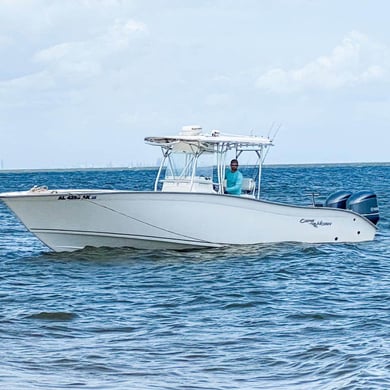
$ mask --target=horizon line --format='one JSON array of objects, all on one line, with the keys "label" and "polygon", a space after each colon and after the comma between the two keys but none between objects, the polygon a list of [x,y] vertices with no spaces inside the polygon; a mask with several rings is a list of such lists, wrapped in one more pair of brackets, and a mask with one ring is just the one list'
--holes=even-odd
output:
[{"label": "horizon line", "polygon": [[[92,171],[114,171],[129,170],[129,171],[158,169],[160,167],[156,165],[151,165],[149,166],[142,166],[130,167],[126,166],[108,167],[87,167],[65,168],[15,168],[7,169],[1,168],[0,173],[6,174],[9,173],[24,173],[47,172],[59,172]],[[281,167],[300,167],[323,166],[340,166],[363,165],[368,166],[379,165],[383,165],[385,166],[390,165],[390,161],[388,162],[345,162],[309,163],[269,163],[271,164],[264,163],[262,167],[271,167],[276,168]],[[241,167],[251,166],[253,165],[241,165]]]}]

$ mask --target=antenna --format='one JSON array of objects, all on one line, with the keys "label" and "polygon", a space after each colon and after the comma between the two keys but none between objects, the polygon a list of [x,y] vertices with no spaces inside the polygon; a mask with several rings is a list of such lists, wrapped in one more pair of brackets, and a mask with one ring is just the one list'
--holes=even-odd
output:
[{"label": "antenna", "polygon": [[[280,129],[282,125],[281,123],[279,124],[275,124],[277,123],[273,122],[268,132],[267,138],[268,138],[273,142]],[[275,127],[276,126],[278,127],[273,131]],[[272,134],[273,132],[273,136]]]},{"label": "antenna", "polygon": [[275,124],[275,122],[272,122],[272,123],[268,132],[267,137],[267,138],[271,139],[270,136],[273,128]]},{"label": "antenna", "polygon": [[[277,135],[280,130],[282,125],[281,123],[277,125],[276,125],[274,121],[271,126],[267,137],[273,142],[275,139]],[[263,156],[262,161],[266,161],[265,160],[271,148],[267,147],[265,149],[265,152]],[[273,135],[273,137],[271,134],[274,127],[274,126],[278,126],[277,127]]]},{"label": "antenna", "polygon": [[270,137],[271,141],[273,142],[279,132],[281,128],[282,124],[280,123],[277,128],[275,132],[274,133],[273,137]]}]

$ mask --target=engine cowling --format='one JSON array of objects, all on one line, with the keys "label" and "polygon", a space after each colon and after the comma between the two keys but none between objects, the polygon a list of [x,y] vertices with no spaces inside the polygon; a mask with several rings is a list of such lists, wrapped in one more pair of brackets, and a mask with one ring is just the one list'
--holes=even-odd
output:
[{"label": "engine cowling", "polygon": [[330,207],[337,208],[346,209],[346,205],[347,201],[352,194],[352,192],[350,191],[340,190],[329,195],[326,199],[324,205],[326,207]]},{"label": "engine cowling", "polygon": [[353,211],[358,213],[365,217],[375,224],[379,221],[379,210],[377,198],[376,194],[374,192],[365,190],[354,193],[348,199],[346,203],[346,208]]}]

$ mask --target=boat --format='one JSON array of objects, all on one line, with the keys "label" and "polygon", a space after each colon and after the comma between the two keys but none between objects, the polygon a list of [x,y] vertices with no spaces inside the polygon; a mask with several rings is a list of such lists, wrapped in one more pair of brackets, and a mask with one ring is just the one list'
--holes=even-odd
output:
[{"label": "boat", "polygon": [[[337,191],[329,195],[325,202],[305,205],[295,205],[269,201],[262,198],[262,169],[267,154],[274,142],[270,137],[228,134],[215,130],[205,134],[200,126],[184,126],[175,136],[151,136],[145,138],[145,144],[162,149],[162,154],[153,189],[148,191],[93,189],[50,189],[44,186],[37,186],[25,191],[0,193],[0,198],[28,229],[32,233],[48,247],[55,251],[73,251],[89,247],[127,247],[143,249],[171,249],[175,250],[286,242],[317,243],[338,243],[371,241],[375,238],[379,216],[378,203],[375,193],[365,190],[353,193],[349,191]],[[231,157],[240,159],[247,154],[254,156],[255,177],[243,177],[241,195],[226,195],[225,167]]]}]

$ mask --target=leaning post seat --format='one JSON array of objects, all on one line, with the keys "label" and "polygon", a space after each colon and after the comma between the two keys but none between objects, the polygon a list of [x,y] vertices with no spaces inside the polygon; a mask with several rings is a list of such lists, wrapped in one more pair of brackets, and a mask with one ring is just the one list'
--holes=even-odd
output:
[{"label": "leaning post seat", "polygon": [[[247,195],[253,195],[256,186],[255,181],[251,178],[243,178],[241,190],[241,193]],[[225,179],[223,184],[224,188],[225,191],[226,189],[226,179]]]},{"label": "leaning post seat", "polygon": [[251,194],[254,192],[255,188],[255,181],[251,178],[243,178],[242,187],[242,189],[241,190],[243,194]]}]

